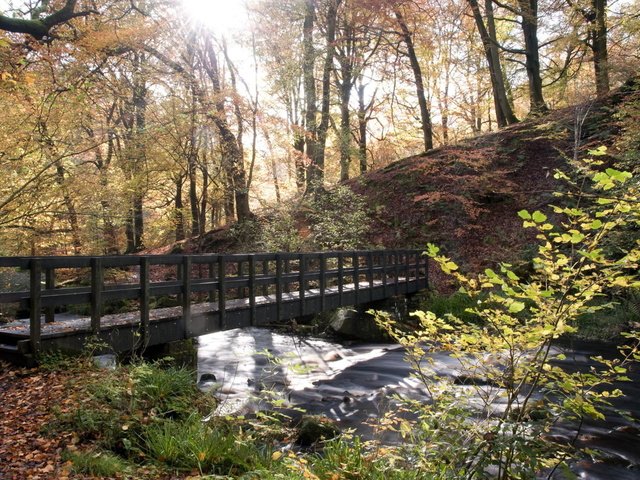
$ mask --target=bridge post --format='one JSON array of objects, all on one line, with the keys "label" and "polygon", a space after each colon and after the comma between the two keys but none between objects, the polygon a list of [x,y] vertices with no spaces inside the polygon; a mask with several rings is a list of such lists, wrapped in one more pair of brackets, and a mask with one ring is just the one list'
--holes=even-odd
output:
[{"label": "bridge post", "polygon": [[383,271],[382,275],[383,293],[386,298],[387,294],[387,253],[386,251],[382,251],[382,271]]},{"label": "bridge post", "polygon": [[344,298],[343,300],[344,280],[344,252],[338,252],[338,283],[339,301],[339,305],[343,307]]},{"label": "bridge post", "polygon": [[41,342],[41,284],[42,264],[40,259],[32,259],[29,264],[30,272],[30,340],[32,352],[36,357],[39,354]]},{"label": "bridge post", "polygon": [[357,305],[359,302],[359,291],[360,287],[359,283],[359,253],[355,250],[352,255],[353,271],[353,277],[355,293],[355,301]]},{"label": "bridge post", "polygon": [[248,262],[249,268],[249,293],[250,315],[250,325],[255,327],[256,323],[256,302],[255,298],[256,294],[256,290],[255,286],[256,282],[256,268],[255,255],[251,254],[250,253]]},{"label": "bridge post", "polygon": [[[211,279],[215,279],[216,277],[216,263],[214,262],[209,262],[208,266],[209,272],[209,278]],[[208,302],[212,303],[215,302],[215,289],[212,288],[209,292],[208,295]]]},{"label": "bridge post", "polygon": [[306,282],[306,277],[305,279],[306,271],[306,258],[305,254],[300,253],[299,256],[299,290],[300,312],[300,317],[305,317],[305,304]]},{"label": "bridge post", "polygon": [[404,253],[404,257],[405,263],[404,262],[405,270],[405,283],[406,287],[405,287],[408,294],[409,289],[409,285],[410,281],[409,282],[410,272],[410,260],[411,256],[409,251],[405,249]]},{"label": "bridge post", "polygon": [[427,289],[429,288],[429,282],[428,278],[429,276],[429,272],[428,267],[429,263],[428,259],[429,257],[425,255],[424,258],[424,284],[424,288]]},{"label": "bridge post", "polygon": [[[55,269],[51,267],[45,269],[45,287],[47,290],[51,290],[55,289],[56,280],[55,279]],[[45,308],[45,323],[51,323],[55,321],[55,307],[51,306]]]},{"label": "bridge post", "polygon": [[399,291],[400,261],[400,255],[398,251],[396,250],[395,249],[393,253],[394,257],[394,263],[395,269],[394,267],[395,283],[395,295],[398,296],[400,292]]},{"label": "bridge post", "polygon": [[140,303],[141,340],[141,346],[143,349],[148,345],[150,333],[149,327],[150,313],[150,260],[147,256],[141,257],[140,264],[140,288],[141,292]]},{"label": "bridge post", "polygon": [[102,314],[102,295],[104,279],[104,272],[101,258],[91,258],[90,262],[91,268],[91,292],[90,296],[91,300],[91,330],[94,335],[98,334],[100,330],[100,322]]},{"label": "bridge post", "polygon": [[368,269],[367,274],[367,279],[369,286],[369,300],[373,302],[373,255],[371,251],[367,251],[367,265]]},{"label": "bridge post", "polygon": [[[286,275],[290,273],[291,273],[291,269],[290,260],[287,256],[284,260],[284,274]],[[285,281],[287,282],[284,282],[284,292],[286,293],[290,293],[290,289],[291,290],[289,281]]]},{"label": "bridge post", "polygon": [[320,280],[319,284],[320,288],[320,293],[321,311],[324,312],[326,308],[326,255],[323,251],[319,256],[320,263],[319,268]]},{"label": "bridge post", "polygon": [[192,282],[191,277],[192,258],[188,255],[183,257],[182,268],[183,281],[182,292],[182,312],[181,327],[182,333],[185,338],[189,336],[191,328],[191,286]]},{"label": "bridge post", "polygon": [[226,287],[225,283],[226,273],[226,260],[224,256],[220,254],[218,264],[218,303],[220,323],[220,328],[225,330],[226,326]]},{"label": "bridge post", "polygon": [[[263,276],[268,276],[269,274],[269,261],[267,260],[263,260],[262,263],[262,272]],[[269,286],[266,282],[265,284],[264,282],[262,290],[263,296],[267,297],[269,293]]]},{"label": "bridge post", "polygon": [[277,321],[281,321],[282,317],[282,280],[283,267],[281,254],[275,254],[276,264],[276,301]]}]

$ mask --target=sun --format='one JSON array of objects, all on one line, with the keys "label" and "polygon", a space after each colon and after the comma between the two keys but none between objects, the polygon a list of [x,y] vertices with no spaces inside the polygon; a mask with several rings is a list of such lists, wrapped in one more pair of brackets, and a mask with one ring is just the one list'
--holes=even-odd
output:
[{"label": "sun", "polygon": [[183,10],[189,21],[209,28],[218,34],[225,34],[234,32],[243,28],[247,21],[246,5],[243,0],[181,0],[181,5]]}]

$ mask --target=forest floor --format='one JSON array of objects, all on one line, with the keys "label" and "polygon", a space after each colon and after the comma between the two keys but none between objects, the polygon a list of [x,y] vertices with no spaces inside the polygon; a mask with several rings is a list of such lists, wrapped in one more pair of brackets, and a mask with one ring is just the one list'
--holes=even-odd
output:
[{"label": "forest floor", "polygon": [[570,159],[587,157],[589,150],[602,146],[610,147],[611,155],[604,158],[605,162],[615,162],[615,144],[621,128],[613,120],[620,106],[625,104],[621,95],[612,95],[601,101],[553,111],[541,118],[528,119],[507,128],[404,159],[350,181],[351,188],[364,196],[373,213],[370,243],[391,248],[424,248],[428,242],[436,244],[467,271],[477,271],[500,262],[527,265],[535,241],[534,234],[523,231],[522,220],[516,213],[523,209],[549,211],[548,205],[554,202],[554,192],[563,190],[565,185],[553,177],[556,170],[568,170]]},{"label": "forest floor", "polygon": [[68,469],[61,460],[61,454],[65,447],[73,443],[72,434],[65,434],[50,438],[43,433],[43,427],[51,421],[55,407],[61,411],[69,410],[78,399],[74,398],[73,391],[69,389],[69,373],[20,368],[4,363],[0,363],[0,439],[0,479],[5,480],[49,479],[56,478],[62,480],[70,478]]},{"label": "forest floor", "polygon": [[[71,432],[56,431],[55,435],[47,432],[47,427],[55,421],[57,416],[73,411],[86,400],[79,396],[80,389],[73,386],[88,382],[91,377],[98,377],[102,372],[97,369],[73,370],[38,368],[21,368],[0,361],[0,480],[87,480],[94,477],[72,473],[72,463],[64,460],[63,455],[64,450],[74,450],[80,440]],[[134,478],[152,478],[160,480],[177,480],[188,476],[159,475],[155,472],[146,472],[142,468]]]}]

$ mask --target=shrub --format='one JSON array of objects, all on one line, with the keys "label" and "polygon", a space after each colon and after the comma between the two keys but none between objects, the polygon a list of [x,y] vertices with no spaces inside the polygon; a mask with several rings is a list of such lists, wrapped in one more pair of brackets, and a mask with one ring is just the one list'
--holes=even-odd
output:
[{"label": "shrub", "polygon": [[119,457],[109,452],[94,450],[86,451],[67,451],[62,455],[63,460],[71,462],[73,473],[91,475],[97,477],[107,477],[112,478],[127,473],[130,469],[130,465]]},{"label": "shrub", "polygon": [[363,248],[367,246],[366,236],[370,228],[365,198],[345,186],[339,186],[328,192],[321,192],[312,202],[309,217],[312,223],[312,231],[315,244],[321,249],[336,250],[345,250]]},{"label": "shrub", "polygon": [[262,248],[266,251],[279,251],[294,252],[302,250],[304,244],[304,240],[299,233],[296,218],[296,205],[285,204],[277,207],[272,210],[269,215],[264,221],[262,230],[260,236],[260,243]]},{"label": "shrub", "polygon": [[267,461],[268,456],[257,448],[252,442],[242,438],[224,425],[205,422],[198,416],[195,415],[181,421],[166,420],[149,426],[144,433],[146,453],[157,461],[179,469],[190,470],[196,469],[203,473],[226,475],[238,475],[254,469]]},{"label": "shrub", "polygon": [[[602,369],[590,373],[566,371],[557,364],[565,358],[551,347],[555,339],[576,332],[579,319],[609,307],[602,299],[607,290],[637,288],[640,283],[635,276],[640,256],[639,246],[613,258],[606,255],[602,245],[609,235],[630,222],[640,221],[637,192],[629,174],[611,169],[597,171],[592,168],[598,162],[588,161],[581,168],[584,175],[593,181],[592,209],[579,208],[577,201],[570,207],[552,207],[563,220],[560,228],[550,224],[545,213],[520,211],[525,227],[536,229],[539,245],[530,278],[520,278],[507,263],[497,271],[490,269],[473,278],[460,273],[457,265],[430,244],[428,252],[444,272],[453,276],[461,287],[460,292],[473,300],[467,311],[479,319],[475,322],[464,321],[454,315],[439,316],[432,312],[414,312],[420,325],[417,331],[405,332],[386,314],[378,314],[379,323],[407,349],[407,358],[430,398],[430,402],[407,402],[407,407],[419,416],[419,421],[409,424],[398,416],[390,420],[411,440],[412,450],[419,466],[434,478],[466,478],[490,476],[497,479],[534,478],[544,471],[551,472],[558,468],[568,469],[567,460],[572,453],[570,445],[551,444],[542,440],[554,422],[576,420],[579,425],[584,417],[604,418],[601,409],[623,392],[609,387],[614,380],[624,380],[629,362],[638,359],[638,333],[628,335],[636,340],[619,360],[597,359]],[[431,349],[446,351],[464,374],[465,389],[455,388],[452,379],[435,377]],[[581,189],[567,195],[585,195]],[[569,180],[563,173],[556,176]]]}]

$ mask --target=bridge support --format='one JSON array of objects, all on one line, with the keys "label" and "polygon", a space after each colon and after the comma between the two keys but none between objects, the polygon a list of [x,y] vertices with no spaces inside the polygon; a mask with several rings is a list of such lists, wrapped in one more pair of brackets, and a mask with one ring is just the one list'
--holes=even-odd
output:
[{"label": "bridge support", "polygon": [[388,299],[380,300],[351,307],[340,308],[331,313],[330,326],[335,333],[346,338],[368,341],[384,341],[388,340],[387,334],[376,324],[374,316],[367,312],[371,310],[380,310],[396,312],[401,318],[407,315],[406,307],[407,299],[403,296],[398,296]]},{"label": "bridge support", "polygon": [[144,351],[142,355],[145,359],[150,360],[173,359],[169,362],[178,367],[182,367],[193,370],[197,370],[197,350],[196,339],[186,339],[147,347]]}]

